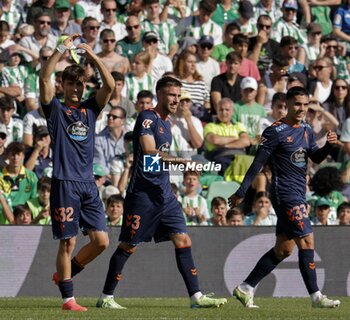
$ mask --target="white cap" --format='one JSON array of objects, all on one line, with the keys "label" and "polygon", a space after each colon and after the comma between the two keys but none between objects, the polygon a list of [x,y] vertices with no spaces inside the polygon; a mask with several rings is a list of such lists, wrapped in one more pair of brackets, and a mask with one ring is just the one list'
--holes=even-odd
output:
[{"label": "white cap", "polygon": [[256,90],[258,89],[258,84],[255,78],[251,77],[244,77],[241,82],[240,87],[242,90],[250,88]]}]

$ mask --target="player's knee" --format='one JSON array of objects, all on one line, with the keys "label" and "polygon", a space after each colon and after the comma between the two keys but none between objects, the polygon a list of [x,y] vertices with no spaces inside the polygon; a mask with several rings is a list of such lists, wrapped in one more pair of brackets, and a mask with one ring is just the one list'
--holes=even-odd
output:
[{"label": "player's knee", "polygon": [[130,245],[126,243],[121,242],[123,243],[120,243],[118,247],[123,250],[131,254],[135,252],[136,252],[137,248],[138,247]]},{"label": "player's knee", "polygon": [[74,251],[76,243],[76,238],[75,237],[68,239],[64,239],[60,241],[60,251],[66,253],[66,254],[70,254]]},{"label": "player's knee", "polygon": [[281,260],[282,260],[288,257],[292,254],[293,250],[291,249],[282,249],[276,252],[275,253],[277,258]]},{"label": "player's knee", "polygon": [[172,240],[176,248],[192,247],[192,243],[191,239],[188,234],[177,234],[172,237]]}]

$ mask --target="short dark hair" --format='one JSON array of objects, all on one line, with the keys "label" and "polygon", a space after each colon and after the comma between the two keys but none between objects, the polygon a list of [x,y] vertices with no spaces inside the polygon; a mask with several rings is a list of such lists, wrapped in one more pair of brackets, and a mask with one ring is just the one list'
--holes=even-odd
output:
[{"label": "short dark hair", "polygon": [[289,101],[295,98],[295,96],[309,96],[308,92],[304,87],[296,86],[297,87],[293,87],[287,91],[286,96],[287,101]]},{"label": "short dark hair", "polygon": [[102,40],[105,35],[111,35],[115,36],[115,32],[111,29],[108,28],[103,30],[102,31],[100,34],[100,39]]},{"label": "short dark hair", "polygon": [[82,76],[85,80],[85,71],[83,67],[75,64],[76,65],[71,65],[65,68],[62,74],[62,82],[67,81],[65,80],[78,81]]},{"label": "short dark hair", "polygon": [[337,217],[338,219],[340,215],[340,211],[344,209],[350,209],[350,203],[348,202],[344,202],[340,204],[337,209]]},{"label": "short dark hair", "polygon": [[153,99],[154,97],[151,91],[147,90],[141,90],[137,95],[137,101],[144,98],[148,98]]},{"label": "short dark hair", "polygon": [[120,81],[125,82],[125,78],[124,74],[117,71],[112,71],[111,74],[114,80],[116,81]]},{"label": "short dark hair", "polygon": [[123,199],[122,195],[118,194],[114,194],[110,196],[107,200],[107,207],[112,204],[115,203],[119,203],[124,204],[124,197]]},{"label": "short dark hair", "polygon": [[37,21],[40,17],[47,16],[45,17],[50,17],[50,20],[52,20],[52,19],[49,13],[44,11],[37,13],[34,17],[34,21]]},{"label": "short dark hair", "polygon": [[222,204],[227,205],[227,202],[225,198],[218,196],[216,197],[214,197],[211,202],[211,208],[216,207]]},{"label": "short dark hair", "polygon": [[15,218],[21,214],[27,211],[29,211],[31,214],[33,219],[33,217],[32,213],[28,205],[26,204],[23,204],[15,206],[13,210],[13,214]]},{"label": "short dark hair", "polygon": [[50,191],[51,189],[51,178],[46,176],[41,176],[38,181],[37,186],[38,191]]},{"label": "short dark hair", "polygon": [[215,11],[216,9],[217,3],[216,1],[208,0],[203,0],[199,2],[199,9],[202,9],[206,11],[211,13]]},{"label": "short dark hair", "polygon": [[158,80],[157,84],[156,85],[156,92],[157,92],[162,89],[167,88],[173,86],[182,88],[182,83],[178,80],[173,77],[167,76],[165,76]]},{"label": "short dark hair", "polygon": [[274,55],[272,59],[273,63],[273,65],[274,65],[278,67],[284,67],[289,66],[289,62],[288,58],[286,58],[282,56],[279,54],[275,55]]},{"label": "short dark hair", "polygon": [[11,97],[7,95],[6,95],[0,98],[0,109],[15,109],[15,102],[14,98]]},{"label": "short dark hair", "polygon": [[238,53],[233,51],[231,52],[229,52],[226,56],[226,61],[237,61],[241,63],[243,59],[241,54]]},{"label": "short dark hair", "polygon": [[233,45],[238,44],[238,45],[247,44],[249,45],[249,37],[241,33],[240,33],[238,34],[237,34],[233,37],[232,42]]},{"label": "short dark hair", "polygon": [[184,178],[186,178],[188,176],[194,176],[198,177],[199,180],[200,173],[198,171],[190,170],[186,170],[185,172],[184,170],[183,177]]},{"label": "short dark hair", "polygon": [[263,19],[272,21],[271,17],[270,16],[266,14],[263,14],[259,16],[257,22],[258,25]]},{"label": "short dark hair", "polygon": [[278,92],[273,95],[271,105],[274,105],[277,101],[281,101],[286,102],[286,94],[282,92]]},{"label": "short dark hair", "polygon": [[6,149],[6,155],[8,156],[12,154],[16,154],[23,153],[24,155],[25,151],[25,145],[23,143],[16,141],[14,141],[9,144]]},{"label": "short dark hair", "polygon": [[286,36],[282,37],[282,38],[280,42],[280,46],[281,48],[287,46],[293,45],[298,43],[298,42],[294,37],[290,36]]},{"label": "short dark hair", "polygon": [[231,22],[226,25],[224,31],[225,29],[224,33],[227,34],[231,32],[232,30],[236,30],[241,31],[241,27],[240,26],[237,22],[233,21],[235,22]]},{"label": "short dark hair", "polygon": [[237,215],[241,216],[243,221],[244,221],[244,215],[242,211],[239,207],[235,207],[237,208],[230,209],[227,211],[226,216],[226,220],[230,220],[233,216]]},{"label": "short dark hair", "polygon": [[144,0],[143,3],[144,5],[148,5],[156,3],[160,3],[160,1],[158,0]]}]

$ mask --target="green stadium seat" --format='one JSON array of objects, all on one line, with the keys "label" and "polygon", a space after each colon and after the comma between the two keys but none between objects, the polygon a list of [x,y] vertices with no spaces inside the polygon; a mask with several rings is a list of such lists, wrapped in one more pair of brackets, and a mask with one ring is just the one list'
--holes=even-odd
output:
[{"label": "green stadium seat", "polygon": [[211,211],[211,202],[214,197],[218,196],[222,197],[226,199],[236,191],[240,186],[240,184],[234,181],[215,181],[210,184],[208,191],[207,198],[207,200],[208,208],[211,215],[210,209]]}]

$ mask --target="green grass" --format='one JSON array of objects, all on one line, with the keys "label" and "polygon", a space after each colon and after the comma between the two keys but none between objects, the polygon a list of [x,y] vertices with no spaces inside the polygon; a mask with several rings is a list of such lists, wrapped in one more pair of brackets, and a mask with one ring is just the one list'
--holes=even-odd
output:
[{"label": "green grass", "polygon": [[336,309],[315,309],[311,308],[310,300],[306,298],[256,298],[254,302],[261,307],[258,309],[246,309],[241,306],[237,300],[230,298],[227,304],[220,308],[210,309],[189,309],[189,300],[185,298],[128,298],[118,299],[119,303],[129,309],[125,310],[108,310],[95,308],[96,299],[90,298],[78,298],[79,303],[90,309],[85,313],[61,311],[61,300],[57,298],[48,297],[50,298],[0,298],[0,319],[12,320],[13,319],[29,320],[44,319],[46,320],[79,319],[89,320],[94,319],[98,320],[121,319],[133,320],[140,319],[158,319],[162,320],[173,319],[209,319],[224,320],[228,319],[241,320],[250,319],[254,320],[263,319],[279,319],[283,320],[296,319],[306,320],[313,319],[323,320],[342,319],[346,320],[350,319],[350,302],[349,297],[341,297],[341,306]]}]

